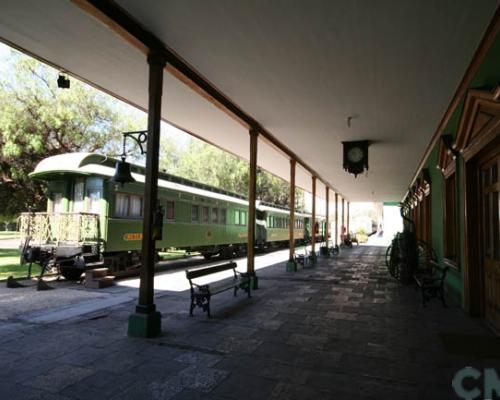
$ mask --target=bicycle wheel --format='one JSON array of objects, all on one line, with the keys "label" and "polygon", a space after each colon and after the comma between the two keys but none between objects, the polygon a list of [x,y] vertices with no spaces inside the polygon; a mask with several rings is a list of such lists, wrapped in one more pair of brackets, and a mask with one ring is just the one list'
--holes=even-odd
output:
[{"label": "bicycle wheel", "polygon": [[388,268],[389,270],[390,275],[396,279],[398,279],[399,275],[399,269],[400,259],[399,255],[398,248],[397,246],[392,246],[391,248],[389,264]]},{"label": "bicycle wheel", "polygon": [[389,268],[390,262],[390,257],[392,249],[392,244],[388,246],[386,250],[385,257],[386,267]]}]

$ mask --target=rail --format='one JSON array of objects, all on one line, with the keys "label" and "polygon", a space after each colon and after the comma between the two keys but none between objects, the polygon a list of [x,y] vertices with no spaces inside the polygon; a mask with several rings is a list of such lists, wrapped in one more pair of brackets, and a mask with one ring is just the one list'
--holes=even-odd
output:
[{"label": "rail", "polygon": [[27,236],[31,237],[30,244],[41,245],[52,244],[56,245],[62,242],[78,244],[87,243],[97,243],[99,240],[99,215],[91,213],[55,213],[40,212],[36,213],[22,213],[18,220],[18,229],[21,235],[22,243]]}]

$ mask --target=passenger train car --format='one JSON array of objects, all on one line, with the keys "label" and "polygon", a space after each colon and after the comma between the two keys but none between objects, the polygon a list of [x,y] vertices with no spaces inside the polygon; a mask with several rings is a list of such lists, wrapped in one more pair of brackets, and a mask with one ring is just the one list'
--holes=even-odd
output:
[{"label": "passenger train car", "polygon": [[[113,275],[128,271],[139,266],[142,235],[144,177],[144,167],[131,165],[134,182],[119,186],[112,181],[116,160],[99,154],[81,153],[70,153],[50,157],[40,161],[30,178],[46,181],[48,189],[47,213],[23,213],[20,218],[23,256],[27,261],[42,263],[51,262],[57,264],[63,276],[71,280],[78,279],[86,268],[100,262],[110,268]],[[157,249],[170,248],[184,249],[189,252],[199,252],[208,259],[213,256],[230,257],[246,250],[248,214],[248,202],[245,197],[203,184],[160,172],[158,184],[158,203],[163,209],[163,230],[161,240],[156,241]],[[261,202],[256,203],[256,216],[255,243],[257,248],[288,246],[289,234],[289,211],[284,208]],[[310,241],[311,215],[296,212],[294,235],[297,242],[301,243]],[[315,229],[318,242],[323,240],[325,220],[319,217]]]}]

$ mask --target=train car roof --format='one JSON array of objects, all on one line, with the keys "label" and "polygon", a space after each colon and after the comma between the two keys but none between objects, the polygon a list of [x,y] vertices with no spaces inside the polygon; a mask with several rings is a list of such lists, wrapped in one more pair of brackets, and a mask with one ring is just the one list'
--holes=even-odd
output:
[{"label": "train car roof", "polygon": [[[54,180],[59,179],[64,175],[70,174],[75,175],[112,177],[115,172],[115,167],[116,159],[102,155],[93,153],[68,153],[49,157],[43,160],[38,164],[33,172],[28,175],[32,178],[46,180]],[[217,189],[207,185],[195,182],[168,174],[160,172],[158,182],[159,187],[183,192],[248,206],[248,202],[243,196]],[[145,179],[144,171],[144,167],[131,164],[132,176],[139,183],[144,183]]]},{"label": "train car roof", "polygon": [[[288,215],[289,214],[289,210],[284,208],[279,208],[266,204],[258,204],[258,209],[262,211],[269,211],[275,213]],[[295,215],[297,217],[311,217],[311,214],[296,212]]]},{"label": "train car roof", "polygon": [[[55,180],[60,179],[65,175],[71,174],[73,175],[113,177],[115,170],[115,165],[118,160],[104,155],[93,153],[66,153],[45,158],[38,164],[33,172],[28,175],[32,178],[46,180]],[[248,206],[248,200],[243,196],[197,182],[162,172],[160,172],[158,181],[159,187],[180,191],[197,195]],[[131,164],[132,175],[135,180],[140,183],[144,183],[145,177],[144,175],[145,171],[144,167]],[[259,210],[288,214],[290,211],[284,208],[274,207],[269,204],[259,204],[258,202],[257,206]],[[306,217],[310,217],[310,214],[296,213],[297,216]]]}]

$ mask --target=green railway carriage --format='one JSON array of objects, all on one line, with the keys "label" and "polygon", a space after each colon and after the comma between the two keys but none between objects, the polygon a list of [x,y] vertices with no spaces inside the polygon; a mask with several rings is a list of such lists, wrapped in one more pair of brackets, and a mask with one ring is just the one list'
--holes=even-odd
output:
[{"label": "green railway carriage", "polygon": [[[43,213],[23,213],[20,218],[20,228],[23,238],[29,238],[29,242],[25,241],[24,250],[35,248],[40,253],[52,255],[61,262],[63,275],[68,278],[78,277],[89,262],[103,262],[116,274],[135,267],[139,264],[142,239],[144,168],[132,165],[132,172],[135,182],[120,186],[112,182],[116,160],[102,155],[85,153],[70,153],[55,156],[42,160],[30,176],[47,182],[48,188],[47,212]],[[207,258],[218,254],[227,258],[247,248],[248,201],[242,196],[164,173],[159,173],[158,203],[163,210],[163,232],[161,240],[156,241],[157,248],[175,248],[201,252]],[[289,229],[288,210],[267,204],[257,203],[256,246],[261,248],[288,243]],[[305,214],[296,214],[295,236],[298,242],[309,240],[310,218]]]}]

